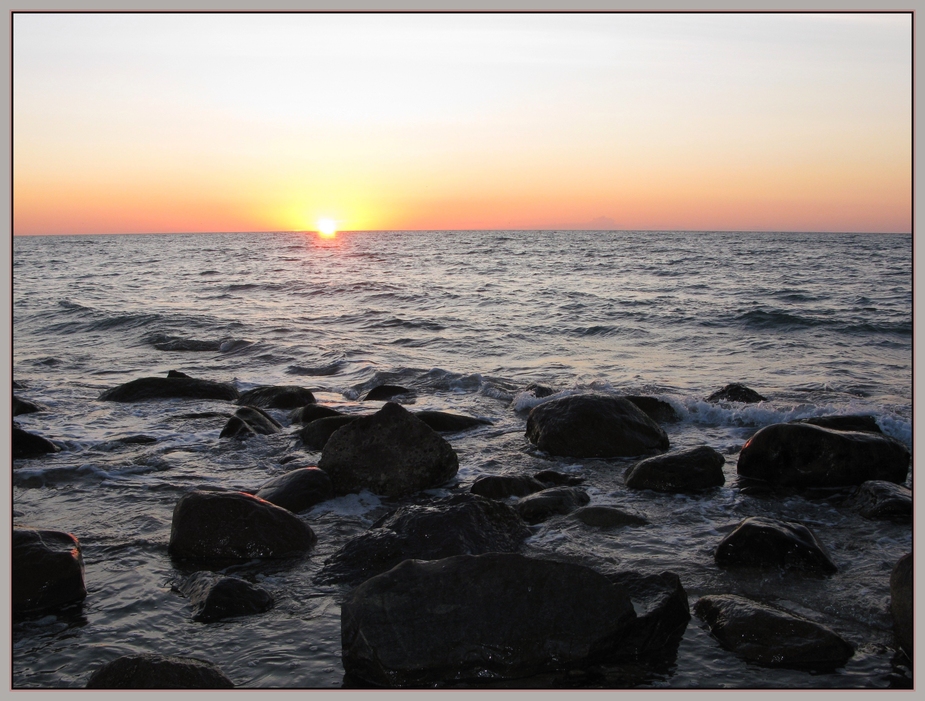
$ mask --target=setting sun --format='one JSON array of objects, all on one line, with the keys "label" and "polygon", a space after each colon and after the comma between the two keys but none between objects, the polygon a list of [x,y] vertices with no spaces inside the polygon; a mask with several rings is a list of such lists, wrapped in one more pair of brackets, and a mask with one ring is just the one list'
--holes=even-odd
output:
[{"label": "setting sun", "polygon": [[324,218],[317,221],[317,228],[318,232],[321,236],[328,237],[333,237],[336,233],[336,223],[333,219]]}]

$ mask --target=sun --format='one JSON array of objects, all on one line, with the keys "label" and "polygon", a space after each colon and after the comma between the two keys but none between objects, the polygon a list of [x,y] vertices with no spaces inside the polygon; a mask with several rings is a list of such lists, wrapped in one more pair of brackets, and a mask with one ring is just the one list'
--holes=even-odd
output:
[{"label": "sun", "polygon": [[318,220],[317,225],[317,232],[323,237],[329,238],[334,237],[337,231],[335,221],[329,218],[323,218]]}]

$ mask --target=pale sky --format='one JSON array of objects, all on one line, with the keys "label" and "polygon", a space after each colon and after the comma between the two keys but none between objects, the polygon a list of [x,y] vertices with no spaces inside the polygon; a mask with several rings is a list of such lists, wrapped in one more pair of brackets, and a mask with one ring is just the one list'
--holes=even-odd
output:
[{"label": "pale sky", "polygon": [[342,229],[440,229],[573,228],[910,232],[911,228],[912,126],[912,14],[15,14],[13,20],[14,234],[311,230],[325,217]]}]

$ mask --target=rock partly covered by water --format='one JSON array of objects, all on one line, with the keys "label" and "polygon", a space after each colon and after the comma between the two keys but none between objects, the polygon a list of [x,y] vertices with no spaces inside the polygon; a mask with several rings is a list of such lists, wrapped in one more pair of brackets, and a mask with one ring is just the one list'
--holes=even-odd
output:
[{"label": "rock partly covered by water", "polygon": [[753,663],[765,666],[828,670],[844,665],[854,654],[854,647],[825,626],[770,606],[740,596],[727,594],[701,597],[694,606],[694,613],[707,623],[713,635],[723,647]]},{"label": "rock partly covered by water", "polygon": [[316,404],[308,404],[308,405],[298,408],[289,413],[289,417],[292,423],[296,423],[307,424],[317,419],[335,416],[340,416],[344,414],[332,408]]},{"label": "rock partly covered by water", "polygon": [[482,425],[491,425],[491,421],[474,417],[446,412],[424,410],[416,412],[413,414],[434,430],[440,432],[453,432],[465,430]]},{"label": "rock partly covered by water", "polygon": [[36,457],[50,453],[60,452],[60,448],[49,440],[39,435],[28,432],[13,425],[11,440],[12,456],[14,459]]},{"label": "rock partly covered by water", "polygon": [[630,457],[668,450],[669,440],[663,429],[627,398],[598,394],[584,394],[567,396],[551,400],[532,409],[527,419],[526,436],[537,447],[553,455],[573,457]]},{"label": "rock partly covered by water", "polygon": [[89,678],[86,688],[101,689],[226,689],[233,688],[233,684],[217,666],[210,662],[196,658],[168,656],[146,653],[123,656],[101,666]]},{"label": "rock partly covered by water", "polygon": [[12,537],[11,568],[12,600],[12,611],[14,615],[29,615],[51,610],[83,601],[87,595],[84,580],[84,566],[81,547],[76,537],[68,533],[50,530],[14,527]]},{"label": "rock partly covered by water", "polygon": [[882,519],[886,518],[903,519],[911,519],[913,512],[912,491],[905,486],[880,480],[870,480],[861,484],[847,501],[848,505],[857,510],[860,515],[869,519]]},{"label": "rock partly covered by water", "polygon": [[796,420],[790,423],[805,423],[835,430],[846,431],[864,431],[878,433],[883,433],[876,421],[875,417],[870,415],[837,415],[835,416],[829,416],[813,417]]},{"label": "rock partly covered by water", "polygon": [[494,499],[504,499],[511,496],[522,497],[545,489],[549,486],[533,477],[525,475],[484,475],[477,478],[470,487],[471,493]]},{"label": "rock partly covered by water", "polygon": [[360,416],[343,414],[335,416],[321,417],[308,422],[298,433],[300,439],[307,450],[323,450],[331,435],[342,427],[360,418]]},{"label": "rock partly covered by water", "polygon": [[694,492],[723,485],[725,480],[722,468],[726,460],[719,452],[708,446],[702,446],[693,449],[647,458],[630,467],[625,474],[625,485],[633,489],[648,489],[661,492],[676,493]]},{"label": "rock partly covered by water", "polygon": [[291,471],[270,480],[262,485],[255,494],[257,497],[295,513],[306,510],[317,504],[332,498],[334,494],[332,483],[328,475],[317,467],[306,467]]},{"label": "rock partly covered by water", "polygon": [[254,435],[271,435],[280,432],[282,426],[271,416],[258,407],[241,406],[228,421],[220,434],[220,438],[231,438],[244,439]]},{"label": "rock partly covered by water", "polygon": [[835,487],[858,485],[867,480],[882,480],[903,484],[908,473],[910,458],[909,450],[900,441],[877,433],[853,431],[838,431],[808,424],[774,424],[761,429],[745,443],[739,457],[737,471],[740,476],[788,487]]},{"label": "rock partly covered by water", "polygon": [[192,575],[177,588],[189,599],[192,611],[192,619],[199,622],[209,623],[229,617],[262,613],[272,608],[274,601],[272,595],[264,589],[237,577],[217,575],[213,573],[202,571]]},{"label": "rock partly covered by water", "polygon": [[719,543],[714,554],[715,562],[721,566],[776,567],[786,569],[797,569],[816,574],[833,574],[837,568],[826,550],[811,530],[802,524],[761,517],[749,517],[740,522],[736,528]]},{"label": "rock partly covered by water", "polygon": [[412,394],[412,390],[401,386],[385,384],[370,389],[362,401],[386,401],[399,396]]},{"label": "rock partly covered by water", "polygon": [[608,658],[635,624],[636,616],[629,594],[596,571],[577,564],[531,559],[519,554],[466,555],[428,562],[407,560],[387,572],[367,580],[349,594],[342,605],[341,626],[344,670],[348,675],[379,686],[398,687],[469,680],[481,681],[526,677],[546,670],[566,668]]},{"label": "rock partly covered by water", "polygon": [[672,405],[665,401],[654,397],[633,395],[625,395],[627,399],[639,408],[656,423],[673,423],[679,421],[680,418]]},{"label": "rock partly covered by water", "polygon": [[373,415],[360,418],[334,432],[326,442],[318,467],[330,475],[336,494],[343,494],[368,489],[375,494],[393,497],[408,495],[421,490],[440,486],[457,474],[458,457],[448,442],[424,423],[397,403],[389,402]]},{"label": "rock partly covered by water", "polygon": [[732,401],[746,403],[756,403],[767,400],[762,395],[740,383],[732,383],[706,397],[706,401],[711,402]]},{"label": "rock partly covered by water", "polygon": [[583,489],[576,487],[553,487],[528,495],[517,502],[515,508],[526,523],[535,524],[544,521],[557,514],[567,514],[590,502],[590,497]]},{"label": "rock partly covered by water", "polygon": [[260,386],[242,393],[239,399],[240,404],[256,407],[282,409],[294,409],[315,403],[315,397],[310,390],[297,386]]},{"label": "rock partly covered by water", "polygon": [[178,376],[168,377],[148,377],[136,379],[105,391],[98,398],[103,401],[130,402],[158,399],[175,398],[198,399],[211,399],[235,401],[240,397],[237,389],[231,384]]},{"label": "rock partly covered by water", "polygon": [[388,570],[407,559],[434,560],[465,554],[474,555],[492,552],[514,552],[531,533],[513,508],[506,504],[470,494],[464,493],[423,505],[405,506],[379,520],[365,533],[351,540],[327,561],[315,582],[342,582],[356,584]]},{"label": "rock partly covered by water", "polygon": [[317,539],[311,528],[289,511],[254,496],[240,492],[209,492],[196,490],[181,497],[174,508],[168,552],[172,557],[194,559],[249,560],[257,558],[281,558],[300,554],[312,548]]},{"label": "rock partly covered by water", "polygon": [[894,626],[894,632],[899,645],[911,661],[913,658],[914,622],[913,617],[913,600],[914,596],[913,579],[913,554],[909,553],[900,558],[892,570],[890,581],[890,611]]},{"label": "rock partly covered by water", "polygon": [[613,527],[648,525],[648,521],[643,517],[614,507],[600,505],[602,506],[584,506],[571,513],[571,517],[589,526],[602,528]]},{"label": "rock partly covered by water", "polygon": [[42,411],[42,407],[36,404],[19,398],[15,395],[12,396],[12,415],[14,416]]}]

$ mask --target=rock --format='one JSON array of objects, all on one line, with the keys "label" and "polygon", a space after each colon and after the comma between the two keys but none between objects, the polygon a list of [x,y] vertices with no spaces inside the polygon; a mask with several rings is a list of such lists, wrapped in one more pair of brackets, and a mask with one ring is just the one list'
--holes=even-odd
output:
[{"label": "rock", "polygon": [[344,494],[367,489],[378,495],[394,497],[408,495],[423,489],[438,487],[453,477],[458,471],[458,457],[448,442],[397,403],[389,402],[373,415],[361,417],[333,433],[325,444],[318,467],[330,475],[336,494]]},{"label": "rock", "polygon": [[567,396],[551,400],[532,409],[527,420],[526,437],[539,448],[553,455],[573,457],[628,457],[662,451],[669,447],[668,437],[660,427],[626,398],[595,394]]},{"label": "rock", "polygon": [[913,578],[913,554],[909,553],[901,557],[893,568],[890,579],[890,610],[896,638],[909,660],[913,660],[914,621],[913,616],[913,599],[914,595]]},{"label": "rock", "polygon": [[30,433],[15,426],[12,429],[12,456],[14,459],[35,457],[50,453],[59,452],[61,449],[49,440],[36,434]]},{"label": "rock", "polygon": [[13,394],[12,401],[12,415],[17,416],[22,414],[33,413],[42,411],[42,409],[39,405],[20,399]]},{"label": "rock", "polygon": [[535,383],[530,383],[525,389],[524,391],[532,394],[537,398],[544,398],[555,394],[555,390],[547,386]]},{"label": "rock", "polygon": [[216,665],[210,662],[194,658],[184,658],[146,653],[122,656],[98,668],[89,678],[86,688],[105,689],[222,689],[233,688],[233,684]]},{"label": "rock", "polygon": [[11,573],[12,593],[12,610],[14,615],[29,615],[55,609],[83,601],[87,594],[84,581],[84,566],[81,547],[77,539],[72,534],[51,530],[14,527],[12,537]]},{"label": "rock", "polygon": [[738,596],[726,594],[701,597],[694,606],[694,613],[706,622],[713,635],[723,647],[737,654],[749,662],[764,666],[822,670],[830,670],[844,665],[854,652],[853,646],[826,627],[782,610]]},{"label": "rock", "polygon": [[534,475],[535,478],[547,486],[575,486],[584,482],[584,478],[571,476],[552,470],[544,470]]},{"label": "rock", "polygon": [[471,493],[494,499],[504,499],[511,496],[522,497],[546,489],[547,485],[532,477],[524,475],[511,476],[503,475],[478,476],[470,488]]},{"label": "rock", "polygon": [[334,432],[360,418],[356,415],[340,415],[315,419],[303,427],[297,434],[307,450],[323,450],[328,440]]},{"label": "rock", "polygon": [[667,402],[653,397],[645,396],[627,395],[625,398],[632,402],[656,423],[676,423],[680,418],[672,405]]},{"label": "rock", "polygon": [[234,438],[243,439],[255,435],[270,435],[281,432],[281,424],[264,411],[255,407],[241,406],[228,421],[220,434],[220,438]]},{"label": "rock", "polygon": [[864,431],[878,433],[883,433],[876,421],[875,417],[870,415],[842,415],[840,416],[834,416],[814,417],[796,420],[790,423],[805,423],[835,430],[846,431]]},{"label": "rock", "polygon": [[611,582],[621,587],[629,594],[638,617],[633,625],[625,634],[619,645],[619,653],[623,656],[637,657],[678,645],[691,618],[687,595],[678,576],[671,571],[653,575],[644,575],[637,572],[628,571],[605,575]]},{"label": "rock", "polygon": [[362,401],[368,401],[372,400],[381,401],[387,401],[399,395],[411,394],[412,390],[399,386],[384,384],[371,389],[363,399]]},{"label": "rock", "polygon": [[98,398],[103,401],[130,402],[158,399],[174,398],[197,399],[238,400],[239,396],[237,389],[230,384],[192,378],[175,376],[166,378],[158,377],[149,377],[136,379],[105,391]]},{"label": "rock", "polygon": [[797,523],[780,521],[762,517],[749,517],[740,522],[736,528],[720,542],[713,555],[718,566],[779,567],[785,569],[799,569],[815,574],[833,574],[837,568],[824,548],[809,528]]},{"label": "rock", "polygon": [[167,374],[167,378],[182,378],[193,379],[189,375],[180,371],[176,370],[170,370]]},{"label": "rock", "polygon": [[593,527],[612,527],[646,525],[648,521],[643,517],[608,506],[584,506],[571,513],[571,517]]},{"label": "rock", "polygon": [[282,558],[300,554],[312,548],[317,539],[312,529],[289,511],[254,496],[238,492],[207,492],[198,490],[186,494],[179,499],[174,510],[168,552],[173,558],[247,560],[258,558]]},{"label": "rock", "polygon": [[608,658],[637,618],[627,592],[594,570],[577,564],[527,558],[520,555],[495,553],[475,556],[465,555],[433,561],[408,560],[356,587],[342,604],[341,624],[344,671],[350,676],[384,687],[417,686],[443,682],[521,678],[552,669],[563,669]]},{"label": "rock", "polygon": [[732,383],[715,392],[705,399],[710,402],[730,401],[748,403],[755,403],[767,400],[762,396],[753,390],[739,383]]},{"label": "rock", "polygon": [[310,390],[296,386],[262,386],[244,392],[238,400],[240,404],[257,407],[281,409],[294,409],[315,403],[315,397]]},{"label": "rock", "polygon": [[272,595],[264,589],[253,585],[242,579],[231,576],[219,576],[210,572],[197,572],[187,579],[179,588],[182,593],[189,598],[192,611],[192,620],[207,623],[235,616],[256,614],[264,612],[272,608],[274,601]]},{"label": "rock", "polygon": [[556,514],[567,514],[590,502],[590,496],[582,489],[575,487],[553,487],[534,493],[523,498],[515,505],[515,509],[528,524],[535,524],[545,520]]},{"label": "rock", "polygon": [[319,503],[332,498],[334,494],[331,481],[327,474],[316,467],[305,467],[288,472],[273,479],[262,485],[255,495],[260,498],[295,513],[306,510]]},{"label": "rock", "polygon": [[291,422],[296,423],[307,424],[317,419],[335,416],[342,416],[343,413],[331,408],[315,404],[310,404],[293,410],[289,415]]},{"label": "rock", "polygon": [[905,482],[909,467],[910,457],[909,450],[899,441],[884,435],[866,432],[837,431],[808,424],[774,424],[761,429],[745,443],[739,457],[737,471],[740,476],[789,487],[835,487],[858,485],[867,480],[882,480],[898,483]]},{"label": "rock", "polygon": [[850,506],[856,509],[861,516],[868,519],[891,518],[911,519],[913,514],[912,491],[904,486],[881,480],[870,480],[862,483],[847,501]]},{"label": "rock", "polygon": [[703,446],[693,449],[644,459],[628,469],[625,474],[625,485],[633,489],[648,489],[661,492],[676,493],[694,492],[723,485],[725,480],[722,468],[726,459],[718,452],[709,446]]},{"label": "rock", "polygon": [[474,417],[436,411],[420,411],[413,414],[434,430],[440,432],[453,432],[465,430],[482,425],[491,425],[492,422]]},{"label": "rock", "polygon": [[477,496],[461,493],[448,498],[436,500],[429,504],[404,506],[376,522],[370,530],[353,539],[327,560],[314,583],[347,583],[354,585],[390,569],[407,559],[435,560],[458,555],[475,555],[493,552],[514,552],[531,533],[513,508],[506,504]]}]

